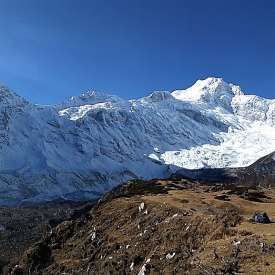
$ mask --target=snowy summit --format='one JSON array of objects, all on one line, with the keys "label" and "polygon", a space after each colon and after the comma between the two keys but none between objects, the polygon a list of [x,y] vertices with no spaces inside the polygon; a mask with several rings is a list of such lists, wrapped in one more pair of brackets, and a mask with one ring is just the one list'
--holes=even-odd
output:
[{"label": "snowy summit", "polygon": [[124,100],[118,97],[93,91],[89,91],[55,106],[42,106],[32,104],[5,88],[0,88],[0,191],[0,204],[15,204],[19,202],[49,200],[57,198],[80,199],[95,198],[120,183],[132,178],[146,178],[165,177],[181,168],[226,167],[248,166],[261,157],[275,151],[275,101],[251,95],[245,95],[239,86],[227,83],[220,78],[211,77],[204,80],[199,80],[191,87],[185,90],[177,90],[172,92],[158,91],[138,100]]}]

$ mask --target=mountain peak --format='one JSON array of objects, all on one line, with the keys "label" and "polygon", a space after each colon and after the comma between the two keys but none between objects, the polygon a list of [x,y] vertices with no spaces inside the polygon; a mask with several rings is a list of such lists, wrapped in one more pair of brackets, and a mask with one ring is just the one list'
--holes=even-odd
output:
[{"label": "mountain peak", "polygon": [[24,105],[28,103],[26,100],[10,90],[10,89],[5,86],[1,85],[0,86],[0,105],[7,106],[19,106]]},{"label": "mountain peak", "polygon": [[56,107],[63,108],[75,107],[85,105],[91,105],[99,103],[110,102],[117,102],[122,100],[120,97],[102,92],[96,91],[92,89],[82,93],[78,96],[73,96],[61,104]]},{"label": "mountain peak", "polygon": [[148,102],[148,103],[164,101],[166,100],[173,99],[173,97],[170,92],[166,91],[154,91],[147,96],[140,99],[141,102]]},{"label": "mountain peak", "polygon": [[241,90],[240,86],[235,85],[227,82],[222,79],[224,78],[213,77],[209,77],[207,78],[202,80],[198,80],[191,88],[193,87],[195,88],[213,90],[211,91],[221,92],[225,91],[232,92],[236,95],[243,95],[243,93]]},{"label": "mountain peak", "polygon": [[14,93],[9,90],[6,86],[0,85],[0,102],[5,99],[8,98],[14,97],[15,95]]},{"label": "mountain peak", "polygon": [[274,131],[275,115],[273,101],[259,98],[246,100],[247,96],[236,96],[242,92],[239,87],[227,83],[219,78],[208,78],[197,82],[191,87],[183,91],[177,91],[171,94],[164,91],[157,91],[144,98],[128,101],[115,96],[91,90],[69,99],[63,105],[51,106],[23,105],[24,100],[6,88],[2,88],[0,98],[0,204],[12,204],[45,201],[60,198],[72,200],[93,199],[114,186],[131,178],[157,178],[166,177],[178,169],[185,168],[193,169],[205,167],[226,167],[247,166],[258,158],[275,150],[275,135]]},{"label": "mountain peak", "polygon": [[233,97],[237,95],[244,95],[240,87],[236,85],[225,82],[222,78],[212,77],[208,77],[208,78],[201,80],[196,81],[191,87],[184,90],[177,90],[171,93],[177,99],[183,101],[188,101],[199,102],[209,104],[216,106],[217,104],[227,109],[231,107],[231,102]]}]

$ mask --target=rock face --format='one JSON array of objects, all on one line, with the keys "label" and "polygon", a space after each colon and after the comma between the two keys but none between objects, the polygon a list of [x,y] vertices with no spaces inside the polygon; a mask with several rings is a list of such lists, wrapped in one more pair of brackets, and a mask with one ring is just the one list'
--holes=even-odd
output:
[{"label": "rock face", "polygon": [[262,158],[258,161],[256,162],[252,165],[247,168],[246,167],[247,172],[246,179],[252,184],[262,185],[267,186],[274,186],[275,184],[275,152],[271,154]]},{"label": "rock face", "polygon": [[57,106],[41,106],[30,103],[5,88],[0,88],[0,204],[15,204],[29,202],[39,202],[58,198],[77,199],[95,198],[122,182],[134,178],[142,178],[146,179],[166,177],[182,168],[193,169],[207,167],[215,168],[248,166],[258,159],[275,150],[275,101],[253,96],[244,95],[239,87],[225,82],[218,78],[208,78],[196,82],[190,89],[171,92],[159,91],[137,100],[124,100],[118,97],[92,91],[85,93],[78,97],[73,97]]},{"label": "rock face", "polygon": [[191,179],[196,180],[207,182],[220,182],[235,183],[253,186],[264,186],[266,187],[275,186],[275,152],[262,158],[251,165],[247,167],[235,168],[216,168],[212,169],[210,168],[189,170],[187,169],[182,169],[176,172],[174,176],[183,176]]}]

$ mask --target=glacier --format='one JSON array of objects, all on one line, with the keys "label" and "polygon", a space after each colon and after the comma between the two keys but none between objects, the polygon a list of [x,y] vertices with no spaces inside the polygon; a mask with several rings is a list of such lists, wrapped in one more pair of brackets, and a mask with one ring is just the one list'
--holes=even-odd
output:
[{"label": "glacier", "polygon": [[146,179],[167,177],[181,168],[226,167],[244,167],[275,150],[275,100],[262,98],[254,95],[246,95],[239,86],[227,83],[221,78],[210,77],[203,80],[198,80],[190,89],[170,91],[156,91],[141,99],[126,100],[119,97],[98,92],[92,90],[53,106],[47,106],[32,104],[5,87],[0,87],[0,204],[15,204],[53,200],[59,198],[77,200],[93,199],[98,197],[120,183],[135,178],[142,178]]}]

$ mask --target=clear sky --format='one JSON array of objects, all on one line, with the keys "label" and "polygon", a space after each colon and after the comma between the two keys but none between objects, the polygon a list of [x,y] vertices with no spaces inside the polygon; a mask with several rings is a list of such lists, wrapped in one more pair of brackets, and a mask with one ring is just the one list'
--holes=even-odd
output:
[{"label": "clear sky", "polygon": [[238,84],[247,92],[275,99],[275,1],[271,0],[119,0],[0,0],[0,82],[10,87],[19,94],[36,103],[56,103],[71,95],[77,95],[89,88],[118,95],[125,98],[135,98],[143,96],[154,90],[170,90],[188,87],[197,79],[209,76],[219,76],[230,82]]}]

